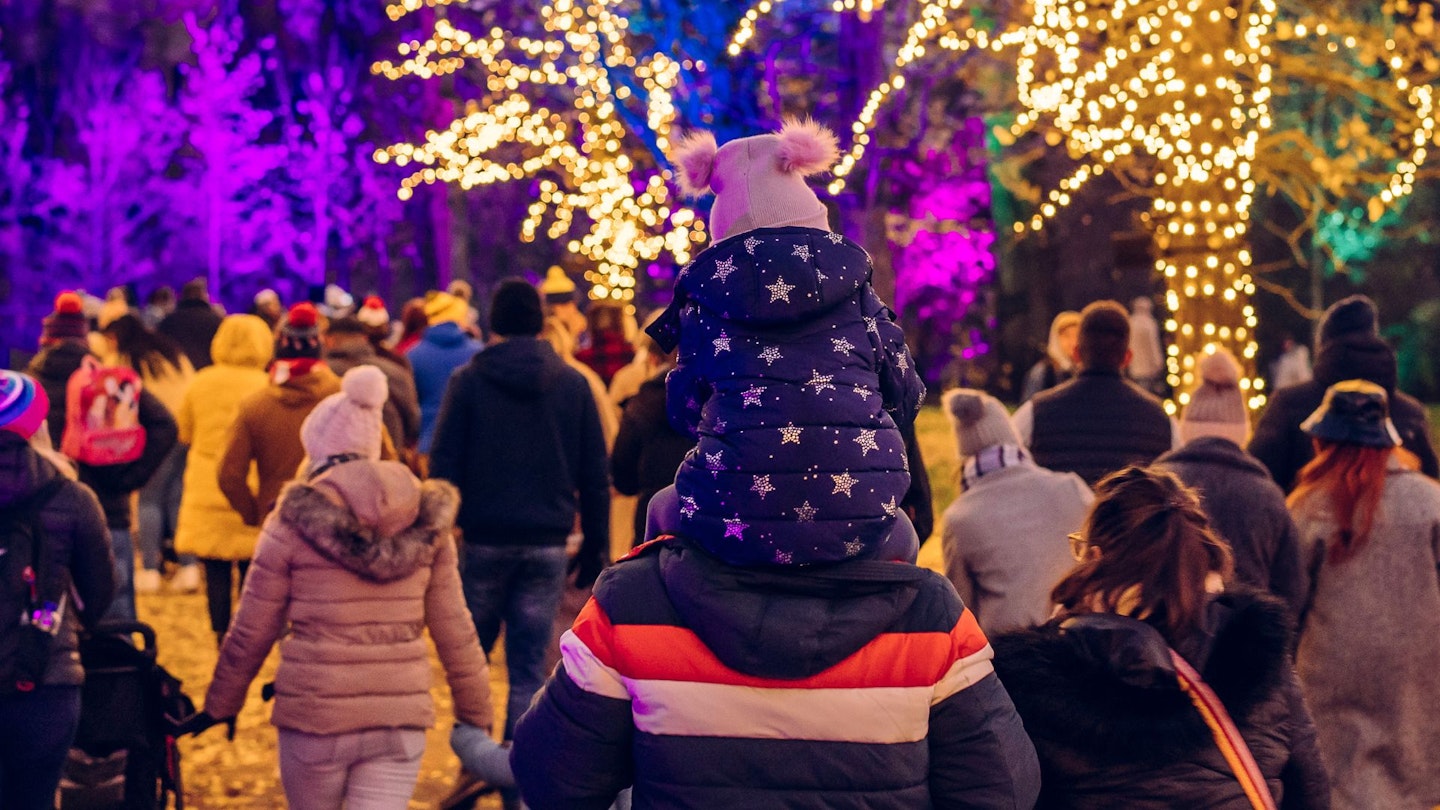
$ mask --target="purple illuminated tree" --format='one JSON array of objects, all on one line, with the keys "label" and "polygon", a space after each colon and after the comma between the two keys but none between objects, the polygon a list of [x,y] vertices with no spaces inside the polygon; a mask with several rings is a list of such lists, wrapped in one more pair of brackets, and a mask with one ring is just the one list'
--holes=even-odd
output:
[{"label": "purple illuminated tree", "polygon": [[60,97],[60,111],[73,127],[76,150],[71,156],[45,159],[37,182],[42,196],[37,211],[47,233],[41,251],[37,251],[51,277],[73,278],[95,284],[115,285],[151,279],[168,261],[173,238],[183,225],[183,217],[174,210],[176,183],[166,174],[183,140],[184,121],[168,100],[162,77],[129,65],[108,64],[92,50],[83,54],[72,85]]},{"label": "purple illuminated tree", "polygon": [[[266,135],[275,118],[274,113],[256,102],[255,96],[264,85],[262,52],[239,53],[241,34],[239,20],[219,21],[206,28],[197,23],[194,15],[186,15],[185,23],[193,41],[194,65],[181,65],[185,81],[178,105],[189,125],[186,159],[188,186],[203,262],[212,290],[220,290],[223,280],[274,272],[286,257],[285,250],[300,239],[281,185],[288,154],[285,146],[267,141]],[[262,40],[261,51],[269,46]]]}]

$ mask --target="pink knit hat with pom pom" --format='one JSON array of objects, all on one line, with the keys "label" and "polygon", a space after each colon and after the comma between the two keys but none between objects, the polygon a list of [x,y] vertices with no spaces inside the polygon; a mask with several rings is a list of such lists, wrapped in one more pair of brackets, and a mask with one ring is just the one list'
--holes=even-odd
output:
[{"label": "pink knit hat with pom pom", "polygon": [[1243,370],[1239,362],[1232,353],[1223,348],[1199,358],[1196,366],[1202,381],[1192,393],[1180,423],[1183,441],[1188,442],[1207,436],[1225,438],[1243,447],[1247,443],[1249,435],[1248,415],[1243,394],[1239,386]]},{"label": "pink knit hat with pom pom", "polygon": [[360,365],[348,371],[341,380],[341,392],[327,397],[315,406],[301,426],[301,441],[314,469],[337,457],[352,456],[376,461],[381,457],[383,423],[382,410],[388,396],[388,380],[380,369],[371,365]]},{"label": "pink knit hat with pom pom", "polygon": [[733,140],[718,148],[713,133],[695,132],[680,141],[672,154],[683,195],[694,198],[712,191],[716,196],[709,222],[713,242],[760,228],[803,227],[829,231],[827,210],[803,178],[828,171],[838,159],[838,138],[830,131],[811,120],[787,119],[779,132]]}]

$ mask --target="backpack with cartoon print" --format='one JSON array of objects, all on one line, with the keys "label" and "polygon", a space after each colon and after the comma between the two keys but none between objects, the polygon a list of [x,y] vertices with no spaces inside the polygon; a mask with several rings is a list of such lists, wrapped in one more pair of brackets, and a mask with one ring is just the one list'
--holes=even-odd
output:
[{"label": "backpack with cartoon print", "polygon": [[101,366],[95,358],[86,356],[81,366],[68,380],[66,392],[66,420],[60,452],[76,461],[90,466],[108,466],[133,462],[141,457],[146,444],[146,433],[139,421],[139,403],[142,385],[139,375],[132,369]]}]

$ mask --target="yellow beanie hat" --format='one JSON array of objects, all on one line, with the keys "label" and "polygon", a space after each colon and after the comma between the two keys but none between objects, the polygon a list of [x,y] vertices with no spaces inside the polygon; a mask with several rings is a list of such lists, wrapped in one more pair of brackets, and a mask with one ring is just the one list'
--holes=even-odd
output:
[{"label": "yellow beanie hat", "polygon": [[540,293],[545,297],[546,302],[551,304],[572,302],[577,288],[574,282],[559,265],[550,267],[539,289]]},{"label": "yellow beanie hat", "polygon": [[469,306],[464,300],[445,292],[439,292],[425,302],[425,312],[430,326],[448,322],[455,322],[463,325],[468,321],[469,313]]}]

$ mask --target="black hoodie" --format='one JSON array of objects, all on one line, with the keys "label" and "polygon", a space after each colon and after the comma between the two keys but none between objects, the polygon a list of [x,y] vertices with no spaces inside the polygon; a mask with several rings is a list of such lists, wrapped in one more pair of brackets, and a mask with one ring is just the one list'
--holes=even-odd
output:
[{"label": "black hoodie", "polygon": [[581,555],[603,555],[609,546],[609,486],[606,451],[597,408],[584,377],[564,363],[548,344],[532,337],[510,337],[483,350],[451,377],[438,419],[430,460],[432,477],[447,479],[460,489],[462,501],[458,522],[466,542],[490,545],[563,545],[574,524],[578,507],[584,539]]},{"label": "black hoodie", "polygon": [[1367,332],[1354,332],[1331,337],[1319,346],[1314,370],[1314,379],[1275,392],[1256,426],[1247,450],[1267,467],[1275,481],[1287,492],[1294,488],[1299,471],[1314,457],[1311,438],[1300,430],[1300,424],[1321,406],[1326,390],[1335,383],[1352,379],[1363,379],[1385,388],[1390,397],[1391,418],[1402,438],[1404,447],[1419,458],[1422,472],[1433,479],[1440,474],[1440,468],[1430,438],[1427,412],[1421,403],[1396,389],[1397,370],[1394,352],[1378,335]]}]

